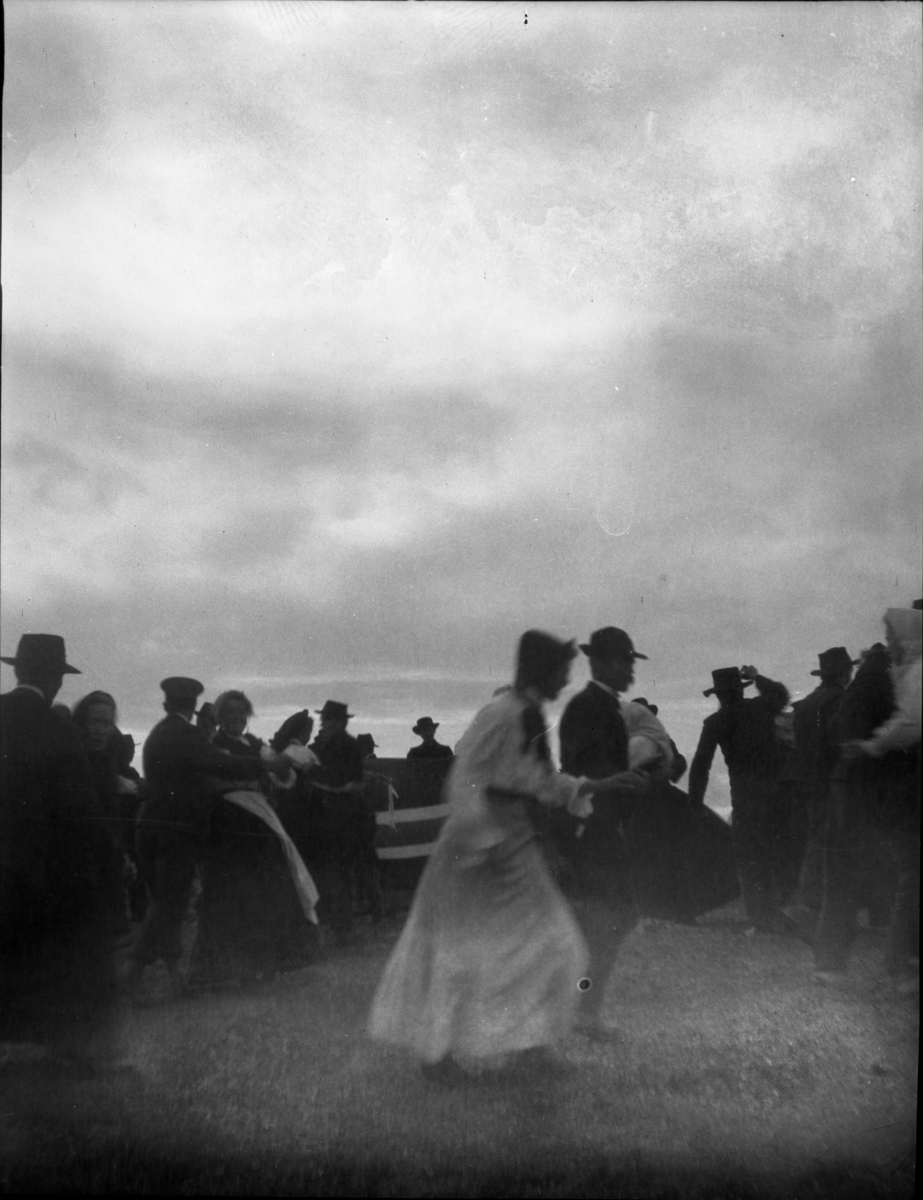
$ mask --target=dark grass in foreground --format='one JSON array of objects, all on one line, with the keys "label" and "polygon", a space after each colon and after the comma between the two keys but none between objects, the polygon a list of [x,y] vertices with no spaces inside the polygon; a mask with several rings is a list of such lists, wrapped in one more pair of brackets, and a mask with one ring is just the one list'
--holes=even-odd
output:
[{"label": "dark grass in foreground", "polygon": [[373,941],[250,993],[216,995],[132,1012],[125,1030],[126,1057],[139,1069],[137,1077],[104,1083],[54,1079],[37,1064],[14,1054],[3,1071],[0,1122],[4,1190],[32,1192],[409,1196],[544,1196],[809,1197],[909,1196],[914,1190],[917,1009],[915,999],[893,997],[877,983],[883,935],[865,930],[855,955],[854,982],[843,994],[818,990],[811,980],[811,953],[799,942],[745,937],[740,912],[733,907],[692,928],[652,922],[634,934],[625,949],[611,1013],[630,1037],[624,1050],[573,1039],[561,1049],[579,1071],[565,1082],[441,1091],[424,1082],[409,1057],[366,1040],[363,1022],[391,940]]}]

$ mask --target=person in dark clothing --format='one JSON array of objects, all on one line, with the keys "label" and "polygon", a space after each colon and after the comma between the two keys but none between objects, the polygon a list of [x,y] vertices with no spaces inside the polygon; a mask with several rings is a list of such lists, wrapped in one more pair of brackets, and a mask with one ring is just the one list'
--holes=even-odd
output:
[{"label": "person in dark clothing", "polygon": [[[204,856],[200,868],[202,890],[196,906],[198,921],[190,968],[189,984],[208,987],[243,984],[304,965],[317,950],[286,852],[286,837],[262,787],[243,778],[237,780],[217,779],[210,782],[212,796]],[[254,709],[242,691],[230,690],[220,694],[213,705],[218,728],[211,741],[215,749],[263,762],[263,742],[245,730]]]},{"label": "person in dark clothing", "polygon": [[108,1069],[115,1061],[117,1022],[113,944],[115,899],[119,882],[119,859],[99,806],[91,770],[77,729],[50,709],[66,675],[80,672],[67,663],[63,639],[55,635],[25,634],[15,656],[1,659],[15,667],[17,686],[0,699],[0,1040],[36,1042],[47,1046],[69,1065],[89,1074]]},{"label": "person in dark clothing", "polygon": [[365,801],[363,756],[355,738],[347,732],[347,725],[352,716],[346,704],[328,699],[320,711],[320,731],[311,746],[320,763],[310,776],[313,838],[308,866],[317,881],[321,897],[320,915],[339,940],[347,941],[353,932],[358,893],[363,889],[356,876],[367,869],[364,839],[367,806]]},{"label": "person in dark clothing", "polygon": [[579,825],[572,817],[553,822],[549,828],[557,850],[570,869],[562,878],[563,889],[572,896],[576,917],[590,950],[589,986],[584,987],[578,1029],[586,1036],[601,1040],[621,1040],[621,1033],[602,1019],[602,1006],[620,947],[640,918],[631,882],[631,862],[625,833],[637,798],[647,788],[647,777],[629,770],[629,738],[632,733],[648,736],[670,763],[669,737],[656,717],[644,706],[620,701],[619,695],[633,683],[635,660],[647,658],[635,650],[628,634],[618,628],[606,627],[591,634],[590,642],[579,647],[588,658],[593,680],[566,705],[559,727],[562,771],[569,775],[594,779],[614,777],[617,781],[605,796],[593,801],[594,813]]},{"label": "person in dark clothing", "polygon": [[[857,932],[857,913],[868,892],[870,871],[881,871],[881,843],[891,851],[890,869],[895,878],[897,896],[889,934],[886,969],[895,978],[910,974],[908,961],[919,953],[919,729],[914,742],[892,737],[890,727],[899,721],[893,673],[907,671],[903,655],[914,644],[919,662],[919,620],[912,610],[888,610],[916,628],[914,637],[889,636],[889,648],[877,644],[866,655],[840,705],[835,720],[834,735],[842,750],[832,774],[824,849],[824,899],[815,944],[815,978],[819,983],[836,985],[844,980],[850,949]],[[919,710],[918,684],[914,690]]]},{"label": "person in dark clothing", "polygon": [[839,746],[834,735],[834,721],[858,660],[852,660],[845,647],[833,647],[819,654],[819,667],[810,673],[821,681],[810,694],[793,705],[792,728],[796,749],[787,772],[794,785],[798,827],[801,834],[801,861],[796,892],[785,911],[808,937],[812,936],[820,911],[823,895],[823,833],[825,826],[830,777],[839,755]]},{"label": "person in dark clothing", "polygon": [[129,931],[129,886],[135,873],[131,858],[138,793],[137,783],[120,771],[125,752],[118,738],[116,725],[117,711],[114,697],[103,691],[95,691],[82,698],[73,708],[72,721],[80,733],[93,774],[99,804],[123,864],[123,882],[115,915],[119,934],[126,935]]},{"label": "person in dark clothing", "polygon": [[[780,910],[780,879],[783,875],[788,833],[779,811],[778,780],[787,752],[778,735],[776,720],[787,704],[790,696],[785,686],[759,674],[753,666],[722,668],[712,672],[714,686],[704,691],[704,696],[717,695],[720,709],[706,718],[689,774],[689,796],[691,804],[703,804],[715,750],[720,746],[729,772],[732,806],[732,831],[742,893],[748,919],[755,931],[781,933],[790,927]],[[758,696],[745,700],[744,689],[755,683]]]},{"label": "person in dark clothing", "polygon": [[193,723],[196,701],[204,686],[193,678],[173,677],[163,680],[165,718],[151,731],[143,747],[144,774],[150,791],[139,812],[136,831],[138,859],[149,896],[148,912],[130,954],[124,982],[130,993],[139,986],[144,967],[161,958],[166,964],[175,992],[184,989],[179,970],[182,924],[189,903],[192,884],[205,847],[210,804],[206,781],[208,777],[234,780],[258,778],[264,769],[287,771],[288,761],[278,756],[262,760],[251,755],[228,755],[210,744],[203,730]]},{"label": "person in dark clothing", "polygon": [[453,758],[453,750],[449,747],[438,743],[435,739],[435,733],[440,725],[429,716],[424,716],[419,718],[411,731],[421,737],[421,744],[410,749],[407,754],[407,759]]}]

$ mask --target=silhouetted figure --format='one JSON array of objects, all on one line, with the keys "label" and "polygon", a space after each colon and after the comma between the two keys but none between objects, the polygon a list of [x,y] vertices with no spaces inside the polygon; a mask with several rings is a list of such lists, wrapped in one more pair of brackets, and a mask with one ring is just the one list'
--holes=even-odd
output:
[{"label": "silhouetted figure", "polygon": [[[302,860],[290,857],[298,854],[268,800],[262,780],[249,782],[246,775],[237,780],[213,780],[212,797],[205,852],[200,868],[202,888],[197,904],[198,922],[190,969],[190,983],[200,986],[235,986],[303,965],[316,953],[316,941],[310,930],[317,893]],[[217,697],[214,708],[218,729],[211,740],[216,749],[249,758],[269,770],[262,741],[245,729],[254,709],[244,692],[230,689]]]},{"label": "silhouetted figure", "polygon": [[41,1042],[91,1073],[111,1062],[115,1052],[115,984],[112,951],[120,863],[107,824],[103,820],[90,767],[77,729],[50,709],[66,675],[80,672],[66,662],[64,639],[55,635],[28,634],[22,636],[15,656],[1,659],[14,667],[18,685],[0,698],[0,945],[0,1040]]},{"label": "silhouetted figure", "polygon": [[352,716],[346,704],[328,699],[320,711],[320,731],[311,746],[321,765],[311,773],[314,841],[308,866],[316,878],[321,897],[320,915],[338,939],[346,941],[353,931],[361,887],[356,876],[366,871],[365,836],[367,813],[363,779],[363,757],[355,738],[347,732],[347,725]]},{"label": "silhouetted figure", "polygon": [[[175,992],[184,986],[179,969],[182,952],[182,926],[198,864],[204,855],[211,799],[206,782],[209,776],[232,780],[257,778],[264,768],[259,757],[226,754],[210,744],[204,731],[193,723],[196,701],[204,686],[196,680],[184,677],[171,677],[162,681],[165,717],[153,728],[143,747],[144,774],[150,791],[137,816],[136,841],[139,863],[149,896],[148,910],[132,950],[125,982],[130,991],[139,985],[144,967],[162,958],[167,968]],[[284,770],[281,758],[273,762]]]},{"label": "silhouetted figure", "polygon": [[803,838],[800,870],[797,889],[790,906],[785,910],[809,936],[813,934],[823,898],[823,839],[831,774],[839,756],[839,746],[834,733],[834,721],[858,660],[852,660],[844,647],[833,647],[819,654],[819,667],[810,673],[821,681],[810,694],[793,705],[792,729],[796,748],[788,772],[795,785],[798,826]]},{"label": "silhouetted figure", "polygon": [[571,775],[599,779],[612,776],[618,781],[606,796],[593,801],[593,814],[582,824],[557,822],[554,833],[557,847],[571,868],[569,891],[574,895],[576,915],[590,950],[590,986],[582,993],[581,1032],[596,1039],[617,1040],[622,1034],[602,1021],[601,1013],[607,985],[611,977],[620,946],[640,917],[631,877],[631,859],[626,838],[628,824],[650,777],[630,772],[629,740],[632,735],[648,738],[661,763],[653,771],[665,779],[671,762],[670,739],[661,723],[646,706],[620,700],[620,695],[634,682],[634,661],[648,657],[636,651],[628,634],[614,626],[594,631],[588,643],[579,647],[589,660],[592,678],[587,686],[567,703],[559,727],[562,769]]},{"label": "silhouetted figure", "polygon": [[[780,882],[786,869],[785,859],[788,846],[787,814],[780,810],[778,780],[788,751],[778,734],[776,719],[788,703],[789,695],[785,686],[758,673],[754,667],[732,667],[712,671],[713,685],[702,694],[717,696],[720,708],[705,720],[689,775],[689,797],[692,804],[703,804],[714,751],[720,746],[729,772],[732,806],[732,832],[742,893],[749,921],[757,932],[785,932],[788,926],[780,911]],[[750,700],[744,698],[744,689],[754,683],[759,694]]]},{"label": "silhouetted figure", "polygon": [[856,928],[856,910],[862,905],[868,877],[868,844],[884,838],[894,855],[897,879],[885,968],[898,985],[918,985],[918,967],[911,962],[919,957],[921,637],[921,612],[913,609],[888,609],[884,618],[888,652],[871,652],[863,661],[837,712],[835,733],[841,743],[840,758],[832,774],[824,857],[824,899],[815,945],[815,976],[820,983],[837,983],[844,977]]},{"label": "silhouetted figure", "polygon": [[429,716],[422,716],[418,720],[411,730],[421,738],[421,744],[410,749],[407,754],[408,759],[451,758],[454,754],[450,747],[438,743],[435,739],[435,733],[440,725]]}]

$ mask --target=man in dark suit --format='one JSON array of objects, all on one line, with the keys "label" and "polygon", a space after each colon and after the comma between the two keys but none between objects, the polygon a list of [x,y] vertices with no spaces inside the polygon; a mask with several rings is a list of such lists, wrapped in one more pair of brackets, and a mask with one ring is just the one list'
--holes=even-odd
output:
[{"label": "man in dark suit", "polygon": [[820,679],[819,684],[809,695],[794,703],[792,726],[796,746],[790,771],[795,782],[800,831],[804,840],[797,888],[791,903],[784,911],[807,934],[812,933],[823,900],[823,839],[831,774],[839,756],[839,745],[834,734],[835,717],[851,679],[856,662],[851,659],[845,647],[833,647],[819,654],[819,667],[810,673]]},{"label": "man in dark suit", "polygon": [[46,1044],[80,1070],[92,1073],[110,1065],[114,1056],[115,990],[112,948],[121,863],[99,807],[90,767],[76,728],[50,709],[66,675],[80,672],[67,663],[63,638],[54,635],[25,634],[15,656],[1,659],[15,668],[18,687],[0,697],[2,784],[0,803],[0,1040],[26,1040]]},{"label": "man in dark suit", "polygon": [[619,1031],[605,1024],[601,1017],[604,995],[620,946],[639,919],[629,878],[630,865],[624,833],[636,799],[646,786],[642,777],[629,769],[629,738],[636,734],[651,739],[668,765],[670,761],[669,736],[648,707],[620,700],[619,696],[633,684],[635,660],[647,658],[635,650],[628,634],[612,626],[593,632],[589,643],[579,647],[589,659],[592,681],[567,704],[560,725],[561,767],[567,774],[595,779],[617,776],[621,782],[608,793],[594,798],[592,816],[581,826],[559,827],[557,847],[570,866],[575,913],[590,949],[590,974],[585,982],[579,1031],[598,1040],[621,1040]]},{"label": "man in dark suit", "polygon": [[322,897],[320,915],[339,941],[346,942],[352,935],[359,894],[366,889],[365,874],[369,868],[368,842],[375,839],[365,798],[363,754],[355,738],[346,731],[351,716],[345,703],[328,699],[320,711],[320,729],[311,747],[321,763],[310,775],[312,812],[315,834],[315,850],[307,865],[315,878]]},{"label": "man in dark suit", "polygon": [[435,741],[435,733],[440,725],[429,716],[422,716],[413,727],[412,732],[418,735],[421,739],[421,745],[409,749],[407,759],[453,758],[453,752],[451,748]]},{"label": "man in dark suit", "polygon": [[139,866],[151,899],[142,927],[131,950],[124,982],[130,992],[138,986],[145,966],[161,959],[165,962],[176,992],[184,988],[179,972],[182,922],[189,903],[191,888],[204,847],[209,811],[208,777],[230,780],[253,780],[267,770],[286,775],[291,763],[284,755],[260,757],[228,754],[212,746],[203,730],[193,723],[197,699],[204,689],[202,683],[186,677],[171,677],[160,683],[165,695],[163,706],[166,715],[150,733],[143,747],[143,765],[149,793],[137,817],[136,840]]},{"label": "man in dark suit", "polygon": [[[705,719],[689,776],[689,797],[692,804],[703,804],[715,750],[720,746],[728,769],[732,806],[732,832],[742,894],[748,918],[753,932],[785,933],[792,931],[791,923],[779,909],[788,838],[786,815],[780,801],[779,780],[788,753],[775,722],[789,701],[788,688],[760,674],[754,666],[720,668],[712,672],[713,686],[702,693],[706,696],[716,695],[720,708]],[[758,695],[746,700],[744,689],[755,683]]]}]

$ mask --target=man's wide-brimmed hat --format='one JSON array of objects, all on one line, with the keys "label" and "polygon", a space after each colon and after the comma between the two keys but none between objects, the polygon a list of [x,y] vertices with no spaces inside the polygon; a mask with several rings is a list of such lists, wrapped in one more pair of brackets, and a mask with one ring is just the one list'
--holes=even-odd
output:
[{"label": "man's wide-brimmed hat", "polygon": [[703,695],[707,697],[721,691],[732,690],[750,686],[753,681],[749,679],[745,679],[741,676],[740,667],[723,668],[712,671],[713,686],[703,691]]},{"label": "man's wide-brimmed hat", "polygon": [[831,648],[819,654],[819,668],[811,671],[810,674],[814,676],[826,676],[838,674],[848,667],[857,665],[862,660],[852,660],[845,647],[840,646]]},{"label": "man's wide-brimmed hat", "polygon": [[588,644],[581,644],[580,649],[589,657],[607,659],[617,657],[632,659],[647,659],[647,655],[637,652],[634,648],[630,637],[625,631],[614,627],[606,627],[592,633]]},{"label": "man's wide-brimmed hat", "polygon": [[169,677],[160,682],[160,687],[168,699],[175,700],[190,700],[194,702],[204,690],[204,685],[197,680],[187,677]]},{"label": "man's wide-brimmed hat", "polygon": [[80,674],[79,670],[66,662],[65,642],[62,636],[46,634],[22,634],[14,657],[0,656],[0,661],[25,670],[54,674]]},{"label": "man's wide-brimmed hat", "polygon": [[439,723],[433,721],[433,719],[429,716],[421,716],[413,727],[412,732],[419,734],[422,728],[426,728],[435,730],[439,727]]},{"label": "man's wide-brimmed hat", "polygon": [[349,712],[347,704],[331,700],[327,700],[321,710],[315,710],[319,715],[341,719],[348,719],[356,715]]},{"label": "man's wide-brimmed hat", "polygon": [[527,630],[520,639],[517,654],[517,677],[521,685],[536,684],[543,680],[576,657],[577,651],[573,640],[565,642],[550,634],[537,630]]}]

